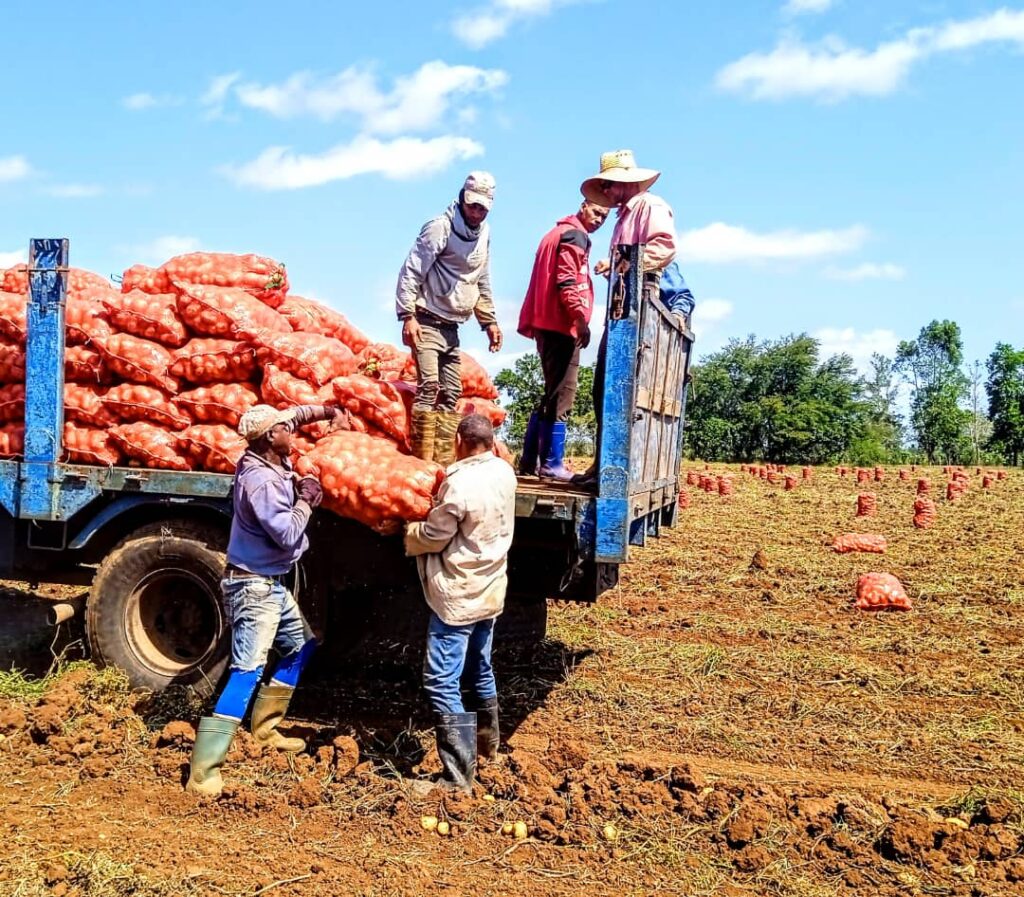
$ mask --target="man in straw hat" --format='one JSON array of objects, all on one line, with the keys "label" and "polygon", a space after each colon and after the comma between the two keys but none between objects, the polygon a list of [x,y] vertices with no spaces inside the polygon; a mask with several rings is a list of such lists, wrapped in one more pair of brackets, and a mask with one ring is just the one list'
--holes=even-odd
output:
[{"label": "man in straw hat", "polygon": [[[237,464],[233,486],[233,513],[227,553],[227,562],[221,586],[232,629],[230,675],[211,716],[200,719],[191,760],[187,791],[214,796],[220,794],[223,784],[220,770],[255,691],[260,687],[251,715],[251,730],[256,742],[290,752],[301,751],[306,746],[302,739],[284,737],[277,729],[285,716],[300,675],[316,644],[311,630],[284,580],[309,545],[305,530],[322,497],[321,486],[314,477],[297,478],[289,462],[292,434],[298,426],[330,419],[334,428],[349,428],[348,413],[328,406],[309,405],[281,410],[259,404],[243,414],[237,430],[249,445]],[[259,685],[272,645],[280,657],[268,684]]]},{"label": "man in straw hat", "polygon": [[417,394],[412,408],[411,447],[415,456],[447,466],[455,460],[455,432],[461,418],[455,407],[462,391],[458,326],[474,315],[488,336],[490,352],[500,351],[502,340],[491,291],[489,268],[490,234],[486,220],[494,201],[495,181],[490,173],[476,170],[468,175],[458,197],[443,214],[426,222],[401,269],[396,290],[396,312],[402,324],[402,340],[413,352],[417,373]]},{"label": "man in straw hat", "polygon": [[[618,150],[601,154],[599,173],[581,183],[581,192],[587,200],[609,207],[617,208],[617,218],[610,245],[611,258],[619,245],[644,244],[642,263],[642,300],[658,295],[662,273],[674,260],[677,250],[673,211],[665,200],[651,193],[649,188],[660,178],[660,171],[637,167],[632,150]],[[593,396],[598,426],[597,445],[600,446],[608,330],[606,326],[599,348],[593,386]],[[573,483],[591,488],[597,481],[597,462],[586,473],[573,477]],[[613,274],[611,259],[603,259],[595,265],[595,273],[607,275]],[[625,269],[620,267],[616,274],[625,273]]]}]

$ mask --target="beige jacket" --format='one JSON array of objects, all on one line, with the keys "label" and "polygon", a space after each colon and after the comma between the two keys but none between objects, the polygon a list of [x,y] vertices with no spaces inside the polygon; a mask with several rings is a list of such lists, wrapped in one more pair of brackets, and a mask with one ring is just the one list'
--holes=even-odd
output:
[{"label": "beige jacket", "polygon": [[449,467],[433,508],[425,521],[408,524],[405,538],[406,554],[415,557],[428,606],[448,625],[466,625],[499,616],[503,609],[507,585],[507,555],[512,541],[515,512],[516,477],[511,465],[487,451],[459,461]]}]

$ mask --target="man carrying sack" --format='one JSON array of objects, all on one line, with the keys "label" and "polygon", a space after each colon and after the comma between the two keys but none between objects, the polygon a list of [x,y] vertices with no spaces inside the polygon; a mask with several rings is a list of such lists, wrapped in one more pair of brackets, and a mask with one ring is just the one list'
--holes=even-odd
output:
[{"label": "man carrying sack", "polygon": [[412,350],[417,370],[417,393],[412,407],[411,446],[413,455],[447,466],[454,461],[454,436],[461,417],[455,409],[462,392],[458,326],[474,315],[488,336],[490,352],[500,351],[502,340],[491,291],[489,268],[490,234],[486,219],[494,201],[495,180],[487,171],[470,172],[458,197],[443,214],[426,222],[400,271],[396,293],[396,312],[403,325],[402,342]]}]

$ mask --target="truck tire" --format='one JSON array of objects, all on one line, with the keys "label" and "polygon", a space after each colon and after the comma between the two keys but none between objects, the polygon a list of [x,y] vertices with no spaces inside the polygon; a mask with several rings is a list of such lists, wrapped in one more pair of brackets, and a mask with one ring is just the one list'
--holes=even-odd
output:
[{"label": "truck tire", "polygon": [[181,519],[145,525],[121,541],[104,560],[97,571],[86,607],[86,628],[93,659],[99,664],[117,666],[126,673],[132,686],[158,692],[170,686],[189,686],[204,698],[213,694],[226,669],[230,656],[229,623],[224,612],[219,583],[225,563],[226,531]]}]

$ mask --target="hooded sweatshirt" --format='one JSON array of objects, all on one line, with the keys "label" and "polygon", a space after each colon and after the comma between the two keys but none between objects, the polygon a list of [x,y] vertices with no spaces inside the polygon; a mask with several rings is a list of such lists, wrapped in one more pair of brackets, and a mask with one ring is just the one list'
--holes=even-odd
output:
[{"label": "hooded sweatshirt", "polygon": [[396,292],[396,311],[400,321],[412,317],[417,309],[422,309],[446,321],[458,324],[465,322],[473,313],[483,327],[497,322],[489,279],[489,225],[485,220],[479,228],[470,228],[462,215],[459,203],[455,200],[444,213],[425,224],[400,271]]}]

